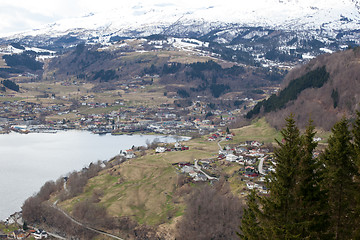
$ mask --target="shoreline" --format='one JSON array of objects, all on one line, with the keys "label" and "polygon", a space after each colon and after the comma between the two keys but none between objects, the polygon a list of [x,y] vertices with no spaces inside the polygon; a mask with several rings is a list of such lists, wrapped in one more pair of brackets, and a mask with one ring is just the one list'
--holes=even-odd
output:
[{"label": "shoreline", "polygon": [[[74,170],[78,170],[98,160],[108,160],[117,155],[121,149],[128,149],[132,146],[146,146],[147,138],[151,143],[154,139],[159,138],[159,142],[170,143],[176,142],[178,136],[170,135],[158,135],[152,134],[146,135],[140,134],[133,134],[132,136],[122,135],[118,137],[109,134],[97,136],[90,131],[82,130],[67,130],[63,131],[58,131],[57,135],[52,133],[34,134],[26,134],[22,137],[20,133],[14,132],[7,135],[0,135],[2,139],[3,145],[4,157],[2,162],[7,165],[8,171],[5,167],[2,183],[1,194],[8,197],[1,202],[0,204],[4,206],[0,220],[4,220],[11,215],[11,213],[20,211],[23,201],[39,190],[44,183]],[[33,178],[35,172],[40,168],[44,169],[41,177],[31,183],[23,183],[24,180]],[[11,194],[12,191],[6,186],[6,182],[11,182],[13,188],[18,189],[18,194]],[[60,160],[50,161],[49,160],[53,154],[59,155]],[[180,136],[179,141],[187,141],[191,139],[189,136]],[[63,165],[62,169],[54,170],[52,166],[59,164]],[[22,151],[15,151],[15,145],[21,145]],[[15,174],[12,169],[17,169],[19,174]],[[55,149],[60,149],[61,153],[57,153]],[[45,143],[47,145],[46,149],[42,149]],[[99,146],[101,150],[93,151]],[[24,171],[27,172],[26,176],[22,176]],[[77,143],[69,144],[68,141]],[[10,155],[6,152],[9,150]],[[103,153],[96,155],[101,152]]]}]

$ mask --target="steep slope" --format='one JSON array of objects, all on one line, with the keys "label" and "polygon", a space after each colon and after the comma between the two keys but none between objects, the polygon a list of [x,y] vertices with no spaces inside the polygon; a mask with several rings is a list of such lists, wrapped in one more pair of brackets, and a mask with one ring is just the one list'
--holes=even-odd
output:
[{"label": "steep slope", "polygon": [[[284,96],[284,92],[297,81],[301,80],[305,81],[304,76],[308,76],[318,69],[326,69],[326,72],[329,76],[328,80],[320,86],[311,86],[304,89],[297,94],[297,96],[293,96],[295,100],[289,100],[282,106],[278,106],[267,113],[264,113],[265,105],[271,105],[275,97],[272,97],[260,103],[253,109],[257,109],[262,104],[260,116],[265,114],[269,122],[273,125],[278,127],[283,124],[282,119],[291,113],[296,115],[297,122],[304,126],[310,116],[314,121],[316,126],[320,126],[325,129],[329,129],[337,120],[344,116],[352,118],[356,110],[360,110],[360,95],[359,91],[360,87],[360,48],[356,48],[332,54],[328,54],[322,55],[311,61],[307,64],[295,69],[288,74],[284,82],[283,88],[277,95],[276,99],[281,96]],[[256,115],[256,111],[253,111],[248,114],[250,118],[252,114]],[[318,77],[311,81],[319,81]]]}]

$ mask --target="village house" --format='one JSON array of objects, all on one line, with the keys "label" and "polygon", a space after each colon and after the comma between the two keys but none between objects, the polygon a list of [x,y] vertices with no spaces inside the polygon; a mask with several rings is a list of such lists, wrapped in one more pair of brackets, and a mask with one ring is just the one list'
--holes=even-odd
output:
[{"label": "village house", "polygon": [[33,235],[35,239],[43,239],[48,237],[48,236],[47,232],[41,229],[36,230],[33,234]]},{"label": "village house", "polygon": [[12,233],[14,239],[23,239],[27,238],[30,234],[31,233],[26,233],[24,230],[20,229],[18,230],[13,231],[13,235]]},{"label": "village house", "polygon": [[121,150],[119,155],[124,157],[128,159],[135,158],[136,156],[134,150],[130,149],[128,150],[122,151]]},{"label": "village house", "polygon": [[166,148],[164,147],[157,147],[155,150],[156,153],[162,153],[166,151]]}]

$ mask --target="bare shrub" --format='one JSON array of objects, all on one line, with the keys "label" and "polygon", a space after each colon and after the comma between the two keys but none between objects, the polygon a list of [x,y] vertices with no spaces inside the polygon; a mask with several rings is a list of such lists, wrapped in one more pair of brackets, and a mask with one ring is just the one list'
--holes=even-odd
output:
[{"label": "bare shrub", "polygon": [[101,198],[104,194],[104,193],[103,189],[97,188],[98,189],[94,189],[91,199],[91,200],[93,203],[97,203],[100,202]]},{"label": "bare shrub", "polygon": [[145,240],[143,239],[152,240],[158,240],[159,238],[157,237],[156,230],[153,228],[149,226],[144,225],[140,225],[134,229],[134,235],[136,240]]},{"label": "bare shrub", "polygon": [[73,216],[78,219],[89,224],[93,225],[97,227],[108,227],[106,223],[108,218],[107,213],[105,208],[99,205],[92,202],[91,199],[89,199],[80,202],[75,205],[73,211]]},{"label": "bare shrub", "polygon": [[54,181],[48,181],[42,186],[38,194],[36,195],[41,199],[39,200],[44,201],[49,200],[51,194],[57,191],[59,189]]},{"label": "bare shrub", "polygon": [[24,203],[22,207],[22,214],[24,219],[29,223],[40,223],[42,218],[42,202],[40,198],[35,196],[31,196],[33,197],[29,197]]},{"label": "bare shrub", "polygon": [[74,172],[70,174],[67,181],[67,185],[69,192],[69,197],[72,197],[77,195],[83,192],[83,189],[85,185],[86,185],[88,180],[87,177],[82,174],[77,172]]},{"label": "bare shrub", "polygon": [[154,149],[158,147],[160,142],[159,138],[155,138],[151,143],[149,140],[146,140],[146,144],[148,149]]},{"label": "bare shrub", "polygon": [[187,207],[184,215],[181,221],[177,225],[176,239],[238,239],[236,232],[238,229],[239,223],[242,213],[242,205],[239,199],[232,194],[228,185],[228,183],[223,180],[213,186],[206,185],[202,185],[202,187],[195,189],[187,201]]},{"label": "bare shrub", "polygon": [[184,185],[189,182],[189,180],[186,176],[185,174],[178,174],[177,177],[177,187],[182,187]]},{"label": "bare shrub", "polygon": [[90,163],[88,168],[87,169],[84,173],[85,176],[89,179],[98,175],[99,171],[103,170],[102,169],[99,164]]}]

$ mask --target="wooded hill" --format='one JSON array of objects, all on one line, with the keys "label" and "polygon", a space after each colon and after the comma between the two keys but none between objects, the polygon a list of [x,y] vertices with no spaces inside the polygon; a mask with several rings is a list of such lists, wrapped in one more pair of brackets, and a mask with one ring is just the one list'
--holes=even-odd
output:
[{"label": "wooded hill", "polygon": [[290,71],[284,79],[282,90],[268,99],[258,103],[253,110],[248,112],[247,117],[252,118],[255,116],[266,116],[269,123],[278,128],[283,127],[285,117],[292,113],[294,114],[299,126],[303,128],[310,117],[314,120],[315,125],[328,131],[334,123],[344,116],[349,118],[353,118],[356,110],[359,110],[360,96],[360,48],[353,48],[345,51],[322,55],[312,60],[307,64]]}]

